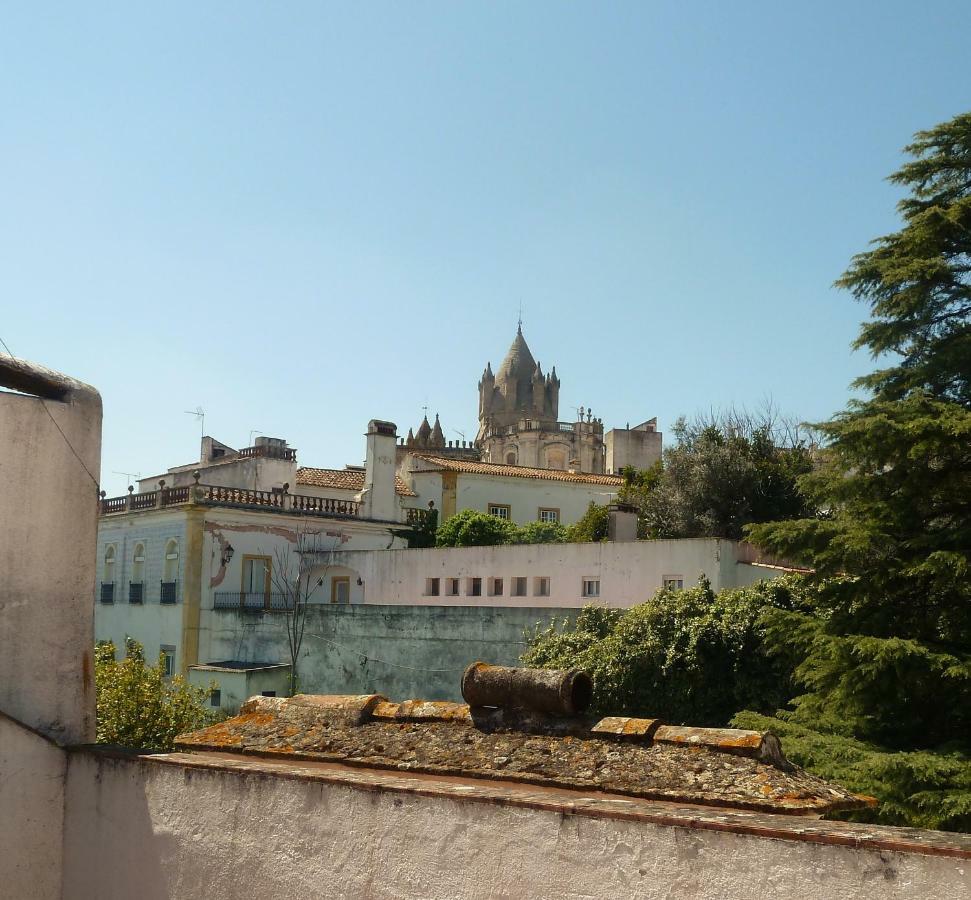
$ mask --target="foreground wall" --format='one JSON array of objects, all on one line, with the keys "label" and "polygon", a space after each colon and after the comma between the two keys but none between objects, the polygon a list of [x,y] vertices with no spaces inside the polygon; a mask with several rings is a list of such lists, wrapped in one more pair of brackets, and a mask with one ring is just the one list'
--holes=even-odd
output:
[{"label": "foreground wall", "polygon": [[61,864],[65,776],[67,769],[66,752],[52,742],[0,713],[0,879],[0,897],[36,900],[58,900],[61,895]]},{"label": "foreground wall", "polygon": [[[496,898],[543,897],[746,898],[791,897],[806,900],[967,897],[969,860],[940,854],[933,833],[843,825],[822,826],[791,817],[737,814],[592,798],[491,785],[450,784],[373,772],[229,759],[183,764],[177,757],[124,760],[79,751],[71,755],[65,827],[65,897],[74,900],[196,900],[234,900],[240,896],[326,898]],[[922,852],[887,849],[911,836]]]},{"label": "foreground wall", "polygon": [[[309,606],[298,673],[301,691],[311,693],[380,693],[392,699],[418,698],[460,700],[460,675],[469,662],[480,660],[509,665],[516,664],[525,647],[524,630],[577,614],[575,609],[504,608],[496,607],[391,606],[372,604],[332,605]],[[242,659],[284,663],[290,661],[283,614],[252,612],[203,610],[202,644],[209,660]]]}]

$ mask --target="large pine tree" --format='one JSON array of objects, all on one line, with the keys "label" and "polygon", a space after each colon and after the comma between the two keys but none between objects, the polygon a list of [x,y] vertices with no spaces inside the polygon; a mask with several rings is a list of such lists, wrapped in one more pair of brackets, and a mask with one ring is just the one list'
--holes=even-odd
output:
[{"label": "large pine tree", "polygon": [[870,350],[880,368],[856,382],[867,394],[818,428],[830,439],[819,469],[803,479],[802,487],[823,514],[814,518],[765,524],[751,529],[752,540],[771,551],[814,566],[820,585],[818,600],[798,611],[773,613],[769,639],[801,660],[797,673],[807,692],[795,701],[795,719],[814,728],[851,734],[897,748],[971,744],[971,113],[917,134],[906,150],[912,159],[889,179],[910,192],[897,206],[904,222],[900,230],[875,241],[872,249],[855,257],[838,284],[870,307],[855,346]]}]

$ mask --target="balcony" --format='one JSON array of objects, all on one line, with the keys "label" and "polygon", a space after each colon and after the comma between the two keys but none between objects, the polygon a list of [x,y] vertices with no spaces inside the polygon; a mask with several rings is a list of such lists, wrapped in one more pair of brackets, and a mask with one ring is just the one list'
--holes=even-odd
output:
[{"label": "balcony", "polygon": [[252,592],[213,592],[213,608],[217,610],[233,610],[257,612],[261,611],[282,612],[292,608],[293,598],[280,593]]},{"label": "balcony", "polygon": [[177,604],[177,581],[162,581],[160,589],[160,604]]},{"label": "balcony", "polygon": [[144,595],[144,582],[129,582],[129,588],[128,603],[140,605],[143,603]]},{"label": "balcony", "polygon": [[264,458],[277,459],[287,461],[296,461],[296,449],[266,445],[260,445],[240,449],[237,454],[237,459],[256,458]]},{"label": "balcony", "polygon": [[330,518],[353,518],[359,516],[360,504],[351,500],[316,497],[273,491],[262,491],[210,485],[196,484],[189,486],[176,487],[112,498],[102,497],[100,504],[100,516],[124,514],[129,512],[164,508],[193,503],[202,505],[223,506],[252,509],[267,509],[301,515]]},{"label": "balcony", "polygon": [[100,602],[104,604],[114,604],[114,590],[115,586],[113,582],[102,582],[100,592]]}]

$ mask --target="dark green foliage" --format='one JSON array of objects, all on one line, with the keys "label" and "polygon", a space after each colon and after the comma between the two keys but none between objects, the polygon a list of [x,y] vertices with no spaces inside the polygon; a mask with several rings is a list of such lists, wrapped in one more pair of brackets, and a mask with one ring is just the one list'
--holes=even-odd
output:
[{"label": "dark green foliage", "polygon": [[556,543],[563,543],[566,539],[567,529],[560,523],[535,521],[523,524],[516,529],[512,543],[521,544]]},{"label": "dark green foliage", "polygon": [[95,680],[97,696],[97,739],[99,743],[115,744],[130,748],[164,753],[172,749],[174,739],[178,734],[200,728],[212,721],[206,703],[212,689],[193,688],[180,676],[164,678],[162,657],[154,667],[146,663],[142,645],[133,639],[128,639],[125,658],[119,662],[115,658],[115,648],[112,642],[100,642],[95,649]]},{"label": "dark green foliage", "polygon": [[782,740],[786,755],[792,762],[858,793],[878,798],[880,802],[877,808],[836,814],[832,817],[875,823],[971,832],[971,758],[958,750],[899,752],[851,738],[813,730],[794,722],[784,712],[773,718],[748,711],[735,716],[732,723],[735,727],[774,731]]},{"label": "dark green foliage", "polygon": [[755,416],[735,411],[694,420],[678,419],[673,428],[675,444],[664,451],[662,464],[644,472],[624,472],[626,482],[618,498],[637,507],[644,536],[656,538],[717,537],[740,540],[747,524],[801,516],[812,511],[797,485],[797,478],[812,468],[812,443],[808,433],[776,416],[771,409]]},{"label": "dark green foliage", "polygon": [[513,522],[467,508],[444,521],[437,529],[435,545],[439,547],[488,546],[512,543],[515,527]]},{"label": "dark green foliage", "polygon": [[623,611],[587,606],[574,622],[528,634],[528,647],[522,658],[524,665],[552,668],[583,667],[593,678],[595,710],[600,713],[660,717],[671,723],[723,726],[740,707],[773,711],[791,696],[789,661],[781,657],[770,658],[762,648],[761,612],[768,607],[790,609],[805,602],[805,589],[797,579],[789,578],[713,595],[707,581],[685,591],[661,590],[650,601]]},{"label": "dark green foliage", "polygon": [[863,324],[857,343],[888,365],[856,382],[871,394],[818,427],[829,440],[821,467],[802,479],[801,487],[826,515],[755,527],[752,539],[771,552],[813,565],[823,586],[811,610],[772,618],[767,639],[778,649],[796,644],[804,657],[796,673],[807,693],[797,699],[793,721],[811,727],[838,727],[844,732],[896,748],[931,748],[948,741],[970,742],[971,724],[971,273],[971,113],[920,134],[908,150],[915,158],[890,179],[912,191],[898,206],[905,226],[857,257],[838,283],[870,306],[871,319]]},{"label": "dark green foliage", "polygon": [[607,540],[609,527],[609,513],[607,505],[599,505],[591,501],[587,510],[582,518],[566,529],[566,541],[571,542],[597,542]]},{"label": "dark green foliage", "polygon": [[394,535],[403,537],[407,540],[409,548],[427,548],[436,546],[436,537],[438,526],[438,510],[433,508],[426,510],[419,510],[420,515],[415,523],[408,529],[395,530]]},{"label": "dark green foliage", "polygon": [[464,510],[444,522],[436,531],[435,546],[442,547],[484,546],[512,544],[558,543],[565,541],[567,530],[559,523],[530,522],[520,526],[501,518],[472,510]]}]

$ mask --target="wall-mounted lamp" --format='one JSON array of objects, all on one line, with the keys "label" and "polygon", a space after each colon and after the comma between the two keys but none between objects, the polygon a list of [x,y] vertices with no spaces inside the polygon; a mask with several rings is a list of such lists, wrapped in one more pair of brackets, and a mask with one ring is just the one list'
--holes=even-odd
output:
[{"label": "wall-mounted lamp", "polygon": [[223,550],[221,558],[221,564],[223,567],[227,566],[233,557],[235,550],[231,544],[227,544]]},{"label": "wall-mounted lamp", "polygon": [[358,575],[357,581],[358,582],[356,582],[358,586],[363,586],[363,582],[362,578]]}]

